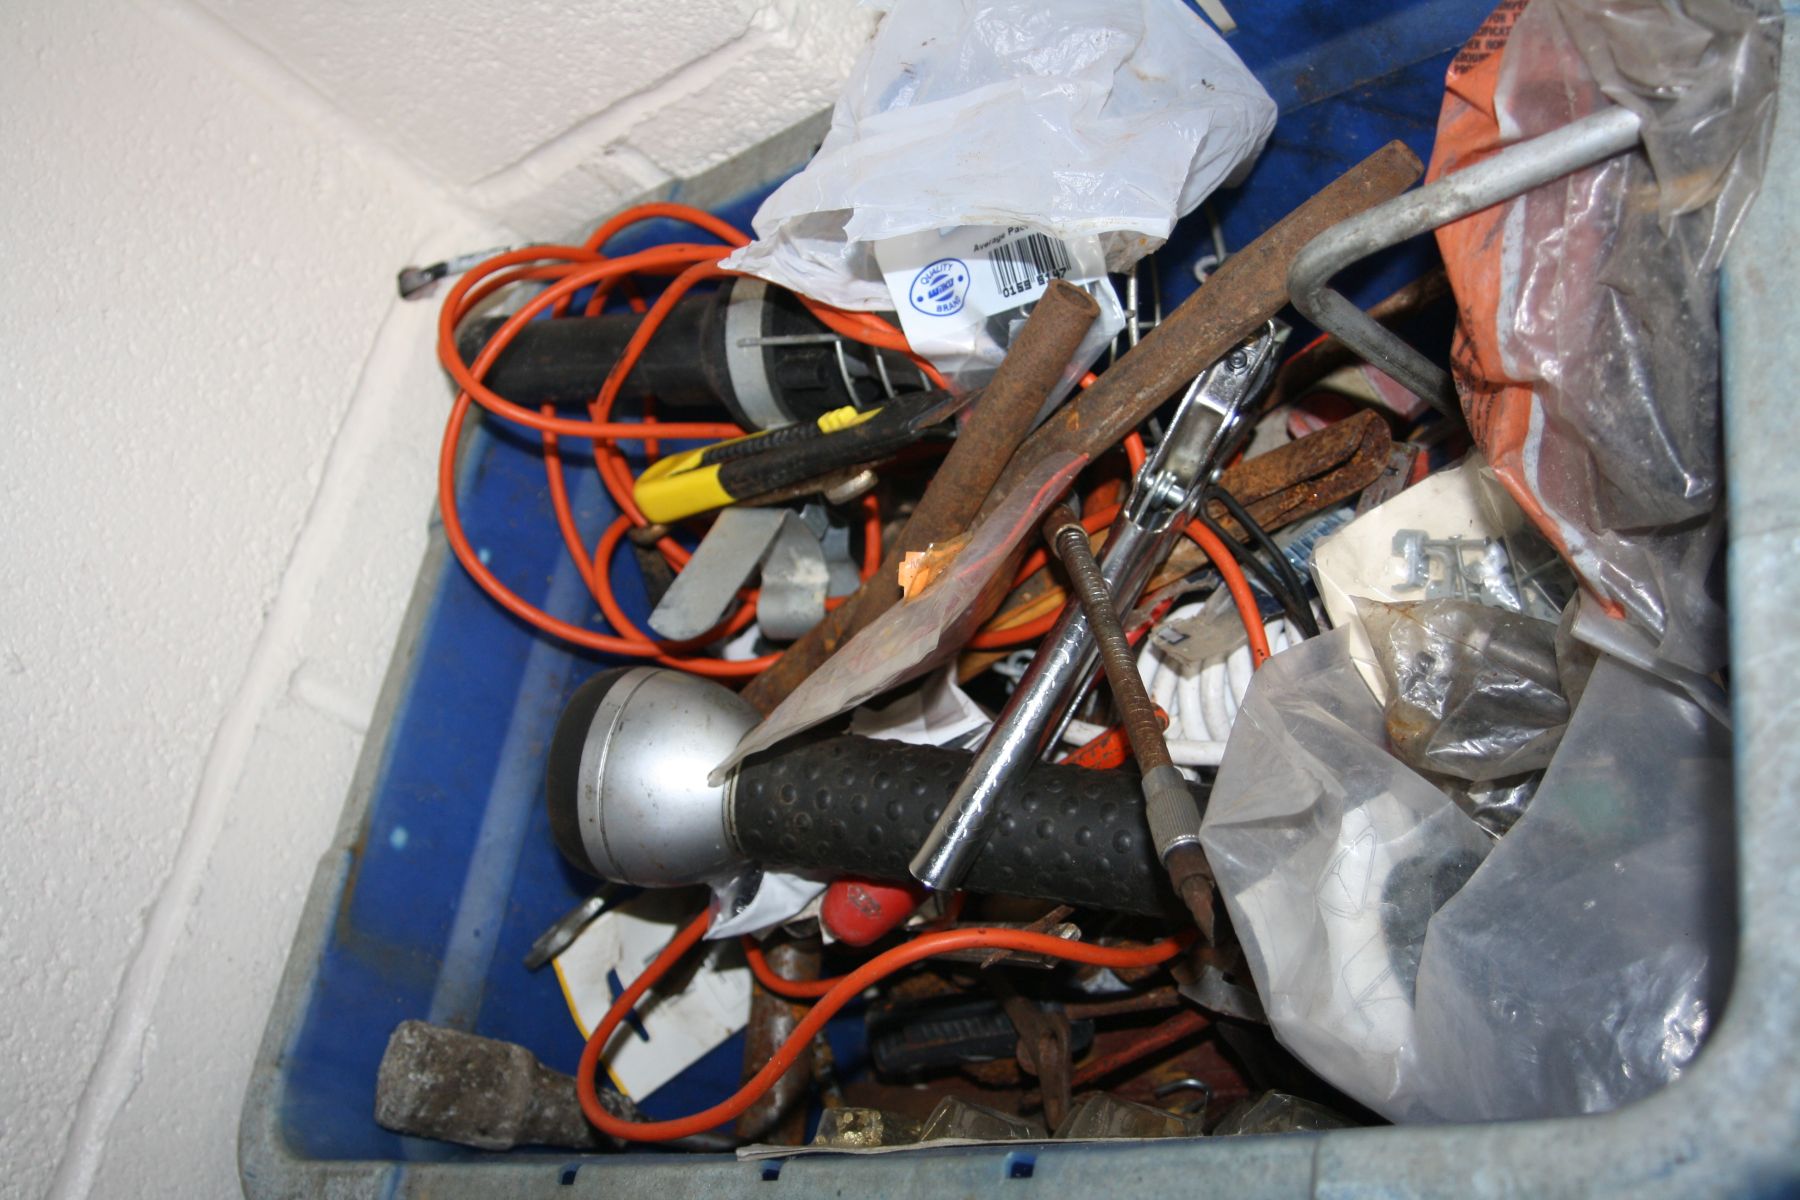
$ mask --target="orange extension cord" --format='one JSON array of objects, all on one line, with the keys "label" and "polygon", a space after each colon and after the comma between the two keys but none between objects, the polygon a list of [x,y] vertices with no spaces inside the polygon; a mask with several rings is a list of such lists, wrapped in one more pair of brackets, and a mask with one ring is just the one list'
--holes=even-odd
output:
[{"label": "orange extension cord", "polygon": [[705,934],[712,916],[708,910],[686,925],[612,1005],[587,1041],[577,1072],[577,1091],[584,1114],[595,1127],[609,1136],[644,1142],[665,1141],[707,1131],[742,1114],[809,1048],[812,1039],[839,1010],[871,986],[902,968],[935,955],[963,949],[1012,950],[1114,969],[1141,967],[1163,963],[1174,957],[1191,938],[1177,937],[1134,948],[1115,948],[1072,942],[1050,935],[1005,929],[975,928],[924,934],[877,956],[833,982],[765,1065],[731,1097],[701,1112],[673,1120],[635,1122],[614,1117],[600,1104],[595,1079],[605,1045],[633,1007]]},{"label": "orange extension cord", "polygon": [[[449,416],[440,450],[439,501],[449,546],[471,578],[503,608],[540,631],[581,646],[617,656],[641,658],[718,679],[743,679],[758,673],[776,660],[774,655],[730,662],[699,653],[700,648],[744,629],[755,617],[756,589],[745,589],[738,607],[715,628],[686,643],[656,639],[632,624],[614,594],[610,568],[619,544],[632,528],[649,525],[631,498],[632,475],[620,441],[641,441],[648,458],[656,458],[662,439],[716,439],[740,436],[744,431],[726,422],[659,423],[648,410],[642,422],[613,422],[612,409],[627,377],[677,301],[699,282],[730,275],[716,266],[719,259],[748,240],[740,231],[709,213],[680,204],[660,203],[635,207],[604,223],[581,247],[538,246],[496,255],[469,271],[454,285],[440,313],[438,355],[460,390]],[[547,485],[557,525],[572,561],[614,633],[607,635],[560,620],[519,597],[481,560],[463,529],[455,494],[457,451],[471,404],[541,434]],[[493,363],[526,324],[541,313],[565,314],[576,292],[591,285],[595,288],[585,311],[597,314],[614,288],[623,290],[643,319],[602,386],[585,421],[559,417],[547,406],[538,413],[507,401],[481,382]],[[575,521],[559,451],[561,437],[589,438],[597,472],[620,511],[590,554]],[[472,364],[463,361],[455,340],[456,326],[499,289],[526,281],[552,284],[504,322]],[[911,351],[900,331],[873,314],[844,311],[799,297],[822,323],[840,335],[875,347],[907,353],[936,386],[946,386],[941,374]],[[718,238],[722,244],[672,243],[614,259],[602,253],[607,241],[631,225],[656,218],[678,219]],[[882,558],[880,512],[873,496],[864,498],[863,578],[871,576]],[[984,633],[982,645],[1019,646],[1043,634],[1035,622]],[[631,289],[634,275],[674,277],[648,307]],[[666,534],[654,543],[672,569],[684,568],[691,554]],[[1142,439],[1135,432],[1125,440],[1133,470],[1145,459]]]}]

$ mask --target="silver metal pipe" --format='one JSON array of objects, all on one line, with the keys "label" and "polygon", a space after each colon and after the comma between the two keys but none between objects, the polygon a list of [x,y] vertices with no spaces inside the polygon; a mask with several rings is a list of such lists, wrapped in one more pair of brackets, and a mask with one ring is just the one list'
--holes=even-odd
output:
[{"label": "silver metal pipe", "polygon": [[1323,331],[1333,335],[1418,396],[1452,416],[1458,411],[1450,375],[1327,285],[1329,280],[1353,263],[1383,249],[1506,200],[1559,177],[1631,149],[1640,140],[1639,119],[1633,111],[1615,105],[1554,131],[1508,147],[1490,158],[1371,209],[1318,235],[1294,258],[1288,277],[1289,295],[1295,307]]},{"label": "silver metal pipe", "polygon": [[[1050,632],[999,716],[961,784],[908,867],[915,878],[936,891],[956,888],[986,839],[1003,799],[1037,755],[1049,727],[1059,715],[1073,685],[1093,671],[1099,652],[1079,605],[1070,604]],[[1101,560],[1102,573],[1114,597],[1134,602],[1161,556],[1154,551],[1172,535],[1168,529],[1146,529],[1121,515],[1112,526]]]}]

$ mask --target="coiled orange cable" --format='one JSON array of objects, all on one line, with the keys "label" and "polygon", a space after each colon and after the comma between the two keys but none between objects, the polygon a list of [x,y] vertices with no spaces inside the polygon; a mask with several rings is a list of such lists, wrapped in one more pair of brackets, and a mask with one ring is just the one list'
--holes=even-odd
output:
[{"label": "coiled orange cable", "polygon": [[1104,947],[1043,934],[1008,929],[974,928],[924,934],[877,956],[833,982],[765,1065],[732,1096],[701,1112],[670,1120],[637,1122],[616,1118],[601,1105],[595,1081],[600,1059],[612,1035],[644,994],[704,937],[712,915],[706,911],[683,928],[609,1008],[588,1039],[576,1074],[580,1105],[591,1124],[611,1137],[648,1142],[665,1141],[707,1131],[742,1114],[809,1048],[813,1038],[838,1011],[872,985],[903,968],[934,955],[962,949],[1012,950],[1114,969],[1142,967],[1169,961],[1192,939],[1188,934],[1133,948]]},{"label": "coiled orange cable", "polygon": [[[606,222],[580,247],[538,246],[494,256],[464,275],[451,290],[439,318],[438,355],[460,390],[452,406],[440,452],[439,501],[448,543],[470,577],[503,608],[539,630],[581,646],[621,657],[645,658],[714,678],[745,678],[765,668],[774,656],[731,662],[699,653],[700,647],[744,629],[754,618],[755,590],[747,590],[738,609],[702,637],[681,644],[653,638],[629,622],[611,587],[611,560],[625,532],[648,524],[631,499],[632,475],[619,441],[638,441],[654,457],[663,439],[715,439],[739,436],[743,431],[728,423],[619,422],[612,419],[612,407],[643,351],[677,301],[696,284],[727,275],[716,262],[747,238],[713,215],[681,204],[641,205]],[[603,634],[554,617],[519,597],[485,565],[468,540],[455,499],[456,453],[471,404],[539,433],[544,442],[547,486],[564,546],[613,631]],[[632,303],[645,314],[583,420],[528,410],[494,393],[481,380],[524,325],[542,313],[562,314],[582,288],[595,287],[586,311],[597,311],[607,292],[639,275],[674,275],[653,304]],[[591,438],[596,470],[621,513],[590,554],[575,522],[560,458],[560,437]],[[455,342],[455,328],[481,303],[502,288],[524,282],[546,282],[550,285],[506,319],[472,363],[464,362]],[[670,244],[618,258],[604,256],[601,248],[623,228],[653,218],[677,218],[719,238],[722,244]],[[901,333],[873,314],[846,313],[808,302],[815,315],[841,335],[887,349],[909,352]],[[880,521],[872,497],[864,505],[864,576],[880,561]],[[691,554],[666,535],[654,543],[671,567],[681,569]],[[943,380],[928,363],[915,359],[927,376],[942,386]]]}]

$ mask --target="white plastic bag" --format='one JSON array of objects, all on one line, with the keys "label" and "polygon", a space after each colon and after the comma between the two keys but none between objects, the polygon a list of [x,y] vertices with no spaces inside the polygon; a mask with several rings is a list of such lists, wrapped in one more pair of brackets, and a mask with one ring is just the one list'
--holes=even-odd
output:
[{"label": "white plastic bag", "polygon": [[844,87],[828,134],[812,161],[766,200],[752,222],[758,238],[723,264],[841,307],[876,311],[897,307],[874,253],[876,242],[961,226],[1019,227],[1063,241],[1100,239],[1107,267],[1121,271],[1162,243],[1176,220],[1254,159],[1274,126],[1276,105],[1224,41],[1179,0],[911,0],[889,12]]}]

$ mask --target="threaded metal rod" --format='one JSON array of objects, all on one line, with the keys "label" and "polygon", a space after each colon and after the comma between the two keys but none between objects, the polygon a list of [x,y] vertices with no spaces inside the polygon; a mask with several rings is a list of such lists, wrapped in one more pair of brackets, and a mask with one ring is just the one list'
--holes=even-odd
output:
[{"label": "threaded metal rod", "polygon": [[1112,603],[1110,592],[1092,551],[1088,534],[1068,507],[1059,505],[1051,513],[1045,527],[1050,543],[1064,565],[1076,597],[1095,635],[1104,672],[1111,686],[1127,738],[1144,774],[1172,763],[1153,702],[1141,683],[1127,638]]},{"label": "threaded metal rod", "polygon": [[1155,706],[1137,670],[1131,648],[1085,530],[1068,507],[1060,505],[1053,509],[1043,527],[1044,535],[1065,568],[1073,592],[1095,636],[1101,660],[1125,732],[1143,776],[1146,817],[1156,849],[1170,872],[1171,880],[1209,943],[1214,933],[1213,878],[1198,840],[1200,814],[1185,779],[1172,761]]}]

